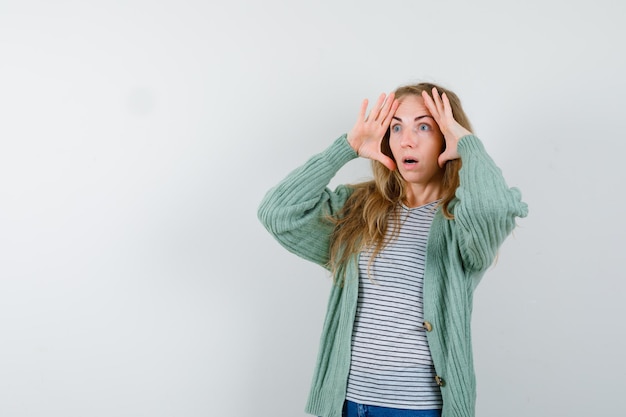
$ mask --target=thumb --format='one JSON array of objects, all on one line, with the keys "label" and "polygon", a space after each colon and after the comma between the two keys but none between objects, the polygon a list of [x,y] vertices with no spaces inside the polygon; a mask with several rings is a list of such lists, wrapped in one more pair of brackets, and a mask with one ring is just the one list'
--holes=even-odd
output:
[{"label": "thumb", "polygon": [[440,168],[443,168],[448,160],[450,160],[450,159],[447,154],[448,153],[444,151],[443,153],[439,155],[438,159],[438,163]]},{"label": "thumb", "polygon": [[382,153],[381,152],[376,160],[383,164],[386,167],[391,171],[397,170],[396,169],[396,163],[390,158],[386,155]]}]

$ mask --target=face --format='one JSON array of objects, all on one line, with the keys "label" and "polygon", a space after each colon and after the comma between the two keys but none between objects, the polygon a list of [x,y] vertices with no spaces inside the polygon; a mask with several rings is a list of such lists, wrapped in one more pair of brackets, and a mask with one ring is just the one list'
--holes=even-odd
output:
[{"label": "face", "polygon": [[389,144],[401,175],[409,183],[424,186],[439,186],[442,181],[444,170],[438,166],[438,158],[443,150],[444,138],[438,126],[420,96],[411,95],[400,98],[400,103],[390,125],[390,135]]}]

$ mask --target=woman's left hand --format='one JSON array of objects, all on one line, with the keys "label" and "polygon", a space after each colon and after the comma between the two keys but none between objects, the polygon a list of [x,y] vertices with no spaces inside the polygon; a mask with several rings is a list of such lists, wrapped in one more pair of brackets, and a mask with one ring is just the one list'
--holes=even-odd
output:
[{"label": "woman's left hand", "polygon": [[457,153],[457,145],[460,138],[471,133],[471,132],[458,123],[454,118],[449,100],[444,92],[440,98],[437,88],[433,88],[432,93],[432,98],[425,90],[421,93],[426,106],[433,116],[445,138],[446,147],[443,153],[439,156],[438,161],[439,166],[443,167],[447,161],[457,159],[461,156]]}]

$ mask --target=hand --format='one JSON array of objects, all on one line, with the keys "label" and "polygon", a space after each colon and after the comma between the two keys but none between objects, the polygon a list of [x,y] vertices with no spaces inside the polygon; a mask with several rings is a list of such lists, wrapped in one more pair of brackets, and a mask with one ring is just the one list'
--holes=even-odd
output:
[{"label": "hand", "polygon": [[446,144],[445,151],[439,156],[438,161],[439,166],[443,167],[447,161],[457,159],[460,157],[457,150],[457,145],[460,138],[471,133],[471,132],[458,123],[453,117],[452,110],[448,97],[444,92],[440,98],[437,88],[433,88],[432,93],[432,97],[425,91],[421,92],[425,104],[435,120],[444,136]]},{"label": "hand", "polygon": [[398,106],[398,102],[392,92],[388,97],[383,93],[379,97],[374,107],[366,117],[366,114],[369,100],[365,99],[362,104],[357,121],[347,136],[348,141],[359,156],[378,161],[391,170],[395,170],[396,166],[395,162],[381,151],[381,142],[388,128]]}]

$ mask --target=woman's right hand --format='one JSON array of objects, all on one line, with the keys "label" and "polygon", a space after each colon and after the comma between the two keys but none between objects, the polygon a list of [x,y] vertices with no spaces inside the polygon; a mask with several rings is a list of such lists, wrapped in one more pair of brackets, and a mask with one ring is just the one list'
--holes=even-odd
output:
[{"label": "woman's right hand", "polygon": [[379,97],[373,109],[366,115],[368,104],[367,98],[363,101],[357,121],[347,136],[347,139],[352,148],[356,151],[359,156],[378,161],[391,170],[396,170],[396,165],[392,159],[381,152],[381,142],[388,128],[398,106],[398,102],[395,98],[394,93],[390,93],[388,97],[383,93]]}]

